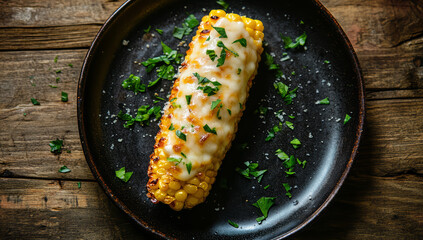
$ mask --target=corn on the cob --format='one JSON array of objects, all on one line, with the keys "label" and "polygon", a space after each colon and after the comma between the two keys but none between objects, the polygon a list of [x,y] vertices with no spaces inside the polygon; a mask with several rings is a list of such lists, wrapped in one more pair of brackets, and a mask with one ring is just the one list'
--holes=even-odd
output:
[{"label": "corn on the cob", "polygon": [[223,159],[231,144],[236,132],[252,82],[256,74],[262,51],[263,25],[261,21],[234,14],[227,14],[222,10],[212,10],[209,15],[204,16],[196,34],[193,38],[179,74],[178,78],[174,83],[169,100],[164,109],[164,113],[161,119],[160,130],[155,139],[154,153],[150,157],[150,165],[148,169],[149,180],[147,184],[148,196],[153,203],[162,202],[169,205],[173,209],[178,211],[184,208],[191,208],[204,201],[209,193]]}]

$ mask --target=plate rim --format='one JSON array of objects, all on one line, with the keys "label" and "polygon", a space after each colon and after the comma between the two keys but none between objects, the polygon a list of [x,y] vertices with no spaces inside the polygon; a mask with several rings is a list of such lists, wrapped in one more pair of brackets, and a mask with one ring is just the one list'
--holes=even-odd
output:
[{"label": "plate rim", "polygon": [[[87,52],[82,65],[77,88],[77,117],[79,134],[81,143],[85,158],[95,178],[106,194],[111,199],[114,204],[139,225],[157,236],[167,239],[175,239],[151,227],[142,219],[133,212],[113,193],[111,188],[106,183],[97,168],[92,155],[87,143],[87,136],[84,123],[84,116],[83,95],[85,91],[84,87],[92,60],[94,55],[92,55],[97,49],[100,41],[103,39],[105,31],[109,28],[112,22],[120,15],[122,11],[130,7],[136,1],[132,0],[127,0],[113,12],[104,23],[94,38]],[[364,128],[365,116],[365,96],[362,72],[356,53],[352,45],[344,31],[332,14],[327,10],[319,0],[311,0],[322,16],[326,17],[333,26],[337,29],[337,33],[341,36],[349,51],[351,57],[353,69],[357,77],[359,107],[358,122],[356,130],[356,136],[351,154],[344,171],[328,196],[325,200],[309,217],[292,229],[272,239],[281,239],[286,238],[301,230],[316,218],[329,204],[338,192],[345,180],[357,155],[359,146]]]}]

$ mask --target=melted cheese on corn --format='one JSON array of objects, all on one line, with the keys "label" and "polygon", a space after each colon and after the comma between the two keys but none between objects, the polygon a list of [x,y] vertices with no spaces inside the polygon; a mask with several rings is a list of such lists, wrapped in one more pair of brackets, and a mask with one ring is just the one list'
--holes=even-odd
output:
[{"label": "melted cheese on corn", "polygon": [[[220,34],[214,28],[209,33],[210,38],[207,42],[205,37],[201,36],[194,39],[190,45],[192,50],[189,59],[185,59],[186,64],[180,72],[177,97],[165,106],[165,114],[169,107],[174,107],[173,114],[170,118],[175,130],[166,132],[166,142],[164,146],[165,155],[169,158],[183,159],[181,163],[176,165],[177,170],[172,172],[175,178],[183,181],[187,181],[208,164],[221,161],[230,146],[234,136],[242,109],[240,105],[244,106],[248,95],[249,85],[249,80],[254,77],[260,57],[257,44],[248,31],[243,21],[232,21],[227,18],[221,18],[212,26],[224,28],[228,38],[220,38]],[[197,89],[200,85],[198,80],[193,74],[198,73],[201,77],[205,77],[212,81],[217,81],[222,85],[215,95],[209,96],[201,90]],[[222,66],[216,67],[222,48],[216,45],[221,40],[227,48],[237,53],[238,57],[227,51],[225,62]],[[221,99],[220,120],[217,116],[218,107],[211,111],[212,102]],[[206,53],[207,50],[214,50],[217,56],[213,62]],[[217,135],[207,132],[202,128],[207,124],[211,129],[216,128]],[[186,134],[186,141],[179,138],[176,134],[176,129]],[[238,42],[232,43],[241,38],[246,39],[248,46],[244,47]],[[186,95],[192,95],[191,102],[187,105]],[[192,168],[189,174],[186,165],[192,163]]]}]

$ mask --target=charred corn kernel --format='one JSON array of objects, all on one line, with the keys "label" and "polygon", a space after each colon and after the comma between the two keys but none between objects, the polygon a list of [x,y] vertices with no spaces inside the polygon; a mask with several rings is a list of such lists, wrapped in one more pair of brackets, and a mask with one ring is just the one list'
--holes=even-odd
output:
[{"label": "charred corn kernel", "polygon": [[226,16],[229,20],[234,21],[242,21],[240,16],[237,14],[229,13],[231,14],[227,14]]},{"label": "charred corn kernel", "polygon": [[181,202],[185,201],[188,195],[186,191],[184,190],[180,190],[175,193],[175,198],[177,201],[181,201]]},{"label": "charred corn kernel", "polygon": [[200,184],[200,180],[196,177],[192,178],[192,179],[188,181],[188,183],[198,186]]},{"label": "charred corn kernel", "polygon": [[163,201],[165,204],[171,204],[174,200],[175,202],[175,198],[171,196],[166,196]]},{"label": "charred corn kernel", "polygon": [[170,206],[173,210],[178,211],[182,210],[184,206],[184,203],[180,201],[173,201],[170,205]]},{"label": "charred corn kernel", "polygon": [[185,203],[188,208],[192,208],[193,207],[199,203],[199,199],[193,196],[189,196],[186,200],[186,202]]},{"label": "charred corn kernel", "polygon": [[154,194],[154,195],[157,200],[162,201],[165,199],[166,195],[166,193],[162,192],[159,188]]},{"label": "charred corn kernel", "polygon": [[211,16],[224,17],[226,14],[227,13],[223,10],[217,9],[219,10],[211,10],[209,16]]},{"label": "charred corn kernel", "polygon": [[[262,51],[263,32],[264,28],[262,21],[219,10],[212,10],[208,15],[204,16],[191,42],[183,64],[179,71],[179,78],[175,80],[169,99],[174,99],[180,107],[170,107],[165,110],[161,118],[160,129],[155,138],[154,152],[150,157],[150,164],[148,171],[147,196],[151,198],[154,203],[161,202],[167,204],[176,211],[186,208],[191,208],[204,201],[209,194],[223,159],[235,135],[236,127],[241,117],[243,109],[239,110],[238,102],[244,105],[254,78],[257,73],[257,69]],[[213,78],[222,84],[217,94],[226,108],[233,109],[231,116],[222,116],[222,120],[218,121],[215,113],[212,118],[199,116],[190,112],[184,97],[190,95],[199,110],[207,108],[210,112],[210,105],[216,98],[208,96],[201,91],[192,92],[192,83],[197,88],[199,78],[192,74],[198,72],[202,77]],[[247,59],[247,61],[236,61],[234,54],[227,54],[224,65],[218,68],[215,61],[205,61],[200,64],[198,58],[210,59],[205,50],[212,49],[220,52],[220,47],[216,45],[216,40],[221,41],[232,50],[238,53],[241,58]],[[210,146],[209,142],[218,145],[218,149],[225,149],[225,151],[216,151],[204,158],[198,155],[205,152],[203,148]],[[176,135],[176,130],[182,131],[182,126],[192,126],[196,131],[183,131],[186,138],[182,138]],[[211,128],[216,127],[218,134],[207,135],[203,128],[207,123]],[[221,38],[219,31],[211,27],[215,25],[226,29],[227,38]],[[233,79],[246,84],[236,85],[232,88],[224,84]],[[232,43],[242,37],[248,41],[247,47]],[[245,74],[233,76],[233,69],[240,67]],[[227,99],[234,96],[240,100],[233,103]],[[168,158],[180,158],[182,162],[168,161]],[[219,132],[219,129],[228,129],[227,133]],[[168,130],[172,123],[175,130]],[[205,67],[214,71],[203,71]],[[205,41],[209,38],[213,41]]]},{"label": "charred corn kernel", "polygon": [[167,191],[169,187],[168,184],[164,183],[161,179],[159,182],[159,186],[160,190],[166,192]]},{"label": "charred corn kernel", "polygon": [[196,193],[192,195],[199,199],[201,199],[204,195],[204,190],[202,189],[198,189]]},{"label": "charred corn kernel", "polygon": [[208,187],[208,183],[206,182],[201,182],[199,185],[200,188],[206,191]]},{"label": "charred corn kernel", "polygon": [[187,193],[192,194],[193,194],[197,191],[198,187],[194,185],[190,184],[186,184],[183,188]]},{"label": "charred corn kernel", "polygon": [[175,190],[177,190],[181,188],[181,184],[179,182],[173,181],[169,183],[169,188]]},{"label": "charred corn kernel", "polygon": [[259,20],[254,20],[256,24],[255,29],[255,30],[260,31],[262,32],[264,29],[263,23]]}]

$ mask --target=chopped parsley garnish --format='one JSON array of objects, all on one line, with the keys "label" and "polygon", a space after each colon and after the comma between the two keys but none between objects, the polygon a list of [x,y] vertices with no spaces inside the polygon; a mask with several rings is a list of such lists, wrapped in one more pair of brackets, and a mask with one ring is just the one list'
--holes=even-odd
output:
[{"label": "chopped parsley garnish", "polygon": [[324,60],[325,65],[326,64],[329,64],[331,62],[328,60]]},{"label": "chopped parsley garnish", "polygon": [[207,132],[217,135],[216,128],[211,129],[208,125],[209,124],[205,124],[203,127],[203,129]]},{"label": "chopped parsley garnish", "polygon": [[133,91],[136,94],[140,92],[145,92],[146,90],[146,86],[140,82],[141,78],[130,73],[130,76],[122,82],[122,87],[125,89]]},{"label": "chopped parsley garnish", "polygon": [[240,109],[243,109],[243,107],[242,103],[239,102],[239,105]]},{"label": "chopped parsley garnish", "polygon": [[265,190],[269,188],[271,186],[269,185],[265,186],[263,189]]},{"label": "chopped parsley garnish", "polygon": [[175,108],[181,108],[181,105],[176,103],[177,98],[176,97],[170,100],[171,105]]},{"label": "chopped parsley garnish", "polygon": [[262,170],[257,170],[258,166],[258,163],[251,163],[247,161],[243,164],[248,167],[246,169],[236,168],[236,171],[248,179],[252,179],[253,176],[256,180],[257,178],[258,183],[260,183],[262,179],[264,173],[268,171],[266,169]]},{"label": "chopped parsley garnish", "polygon": [[193,14],[190,14],[185,20],[182,24],[182,28],[176,27],[175,27],[173,32],[173,36],[178,39],[182,39],[184,35],[189,35],[192,31],[192,29],[199,25],[199,22]]},{"label": "chopped parsley garnish", "polygon": [[160,78],[168,80],[173,80],[175,74],[175,70],[173,66],[171,65],[161,65],[157,71],[157,76]]},{"label": "chopped parsley garnish", "polygon": [[64,166],[61,167],[58,171],[58,172],[63,173],[67,173],[72,171],[68,168],[68,167],[64,165]]},{"label": "chopped parsley garnish", "polygon": [[187,157],[182,151],[181,154],[184,158],[188,158]]},{"label": "chopped parsley garnish", "polygon": [[247,42],[245,38],[240,38],[242,39],[239,39],[233,42],[234,43],[238,43],[242,45],[240,46],[246,47],[247,46]]},{"label": "chopped parsley garnish", "polygon": [[239,228],[239,225],[236,223],[230,220],[228,220],[228,223],[235,228]]},{"label": "chopped parsley garnish", "polygon": [[294,119],[295,119],[295,116],[289,115],[288,116],[289,118]]},{"label": "chopped parsley garnish", "polygon": [[63,102],[67,102],[68,100],[68,93],[62,91],[61,94],[61,101]]},{"label": "chopped parsley garnish", "polygon": [[190,174],[192,167],[192,163],[190,162],[185,164],[188,174]]},{"label": "chopped parsley garnish", "polygon": [[187,105],[190,105],[191,100],[192,96],[193,95],[185,95],[186,101],[187,101]]},{"label": "chopped parsley garnish", "polygon": [[280,149],[277,149],[276,152],[277,157],[282,160],[289,160],[289,156],[284,152]]},{"label": "chopped parsley garnish", "polygon": [[56,82],[57,84],[60,80],[60,77],[56,77]]},{"label": "chopped parsley garnish", "polygon": [[157,78],[155,81],[149,82],[147,87],[151,87],[155,85],[159,82],[160,79],[161,81],[161,78]]},{"label": "chopped parsley garnish", "polygon": [[302,161],[297,158],[298,159],[296,159],[298,164],[302,166],[303,170],[305,168],[305,164],[308,162],[306,160]]},{"label": "chopped parsley garnish", "polygon": [[153,97],[158,100],[155,100],[154,103],[156,103],[160,101],[160,100],[163,101],[166,99],[160,97],[156,95]]},{"label": "chopped parsley garnish", "polygon": [[330,103],[329,99],[328,98],[327,96],[326,98],[325,98],[321,100],[316,101],[315,105],[316,104],[323,105],[329,105]]},{"label": "chopped parsley garnish", "polygon": [[285,125],[292,130],[294,130],[294,126],[292,122],[286,121],[285,120]]},{"label": "chopped parsley garnish", "polygon": [[299,139],[295,138],[290,142],[294,148],[295,149],[299,148],[301,145],[301,143]]},{"label": "chopped parsley garnish", "polygon": [[265,141],[269,141],[274,138],[276,133],[280,131],[281,131],[282,125],[282,123],[279,123],[279,125],[275,126],[274,125],[270,131],[268,131],[268,134],[265,140]]},{"label": "chopped parsley garnish", "polygon": [[169,128],[170,131],[173,131],[175,129],[173,124],[172,122]]},{"label": "chopped parsley garnish", "polygon": [[293,49],[298,47],[299,46],[304,46],[307,38],[307,34],[304,32],[302,35],[298,36],[295,40],[295,42],[293,42],[291,38],[287,36],[283,36],[281,33],[281,37],[284,43],[284,48],[287,49]]},{"label": "chopped parsley garnish", "polygon": [[300,24],[304,24],[303,20],[300,20]]},{"label": "chopped parsley garnish", "polygon": [[284,194],[290,198],[292,197],[292,193],[291,195],[290,190],[293,188],[287,183],[283,183],[284,189],[285,187],[286,194]]},{"label": "chopped parsley garnish", "polygon": [[131,177],[133,173],[134,172],[126,172],[125,167],[122,167],[122,168],[116,171],[115,172],[116,177],[120,179],[125,182],[128,182]]},{"label": "chopped parsley garnish", "polygon": [[80,190],[81,187],[81,182],[77,182],[77,185]]},{"label": "chopped parsley garnish", "polygon": [[167,161],[172,162],[176,162],[176,166],[177,165],[182,162],[182,158],[177,158],[169,157],[168,156]]},{"label": "chopped parsley garnish", "polygon": [[226,53],[225,49],[222,49],[220,56],[218,60],[218,64],[215,66],[218,67],[222,66],[225,62],[226,57]]},{"label": "chopped parsley garnish", "polygon": [[222,6],[224,8],[225,12],[229,6],[230,5],[223,0],[217,0],[216,3]]},{"label": "chopped parsley garnish", "polygon": [[40,105],[40,104],[35,98],[31,98],[31,101],[33,105]]},{"label": "chopped parsley garnish", "polygon": [[217,101],[212,101],[211,108],[211,110],[213,110],[218,106],[221,101],[220,99],[215,100]]},{"label": "chopped parsley garnish", "polygon": [[57,63],[58,59],[59,56],[55,56],[54,61],[54,63]]},{"label": "chopped parsley garnish", "polygon": [[55,85],[51,85],[50,83],[49,87],[53,88],[57,88],[57,86]]},{"label": "chopped parsley garnish", "polygon": [[164,33],[162,32],[164,31],[160,29],[156,29],[156,31],[160,34]]},{"label": "chopped parsley garnish", "polygon": [[142,30],[146,33],[149,33],[151,29],[151,25],[149,25],[146,29]]},{"label": "chopped parsley garnish", "polygon": [[226,33],[225,28],[220,27],[216,27],[212,26],[220,35],[219,38],[227,38],[227,34]]},{"label": "chopped parsley garnish", "polygon": [[293,71],[292,70],[291,75],[295,76],[297,74],[295,73],[297,72]]},{"label": "chopped parsley garnish", "polygon": [[231,115],[231,110],[229,109],[227,109],[229,115]]},{"label": "chopped parsley garnish", "polygon": [[50,148],[51,153],[60,154],[62,152],[63,140],[57,139],[55,140],[50,142],[49,145],[51,149]]},{"label": "chopped parsley garnish", "polygon": [[209,37],[205,40],[208,41],[210,40],[210,36],[207,36]]},{"label": "chopped parsley garnish", "polygon": [[239,54],[233,51],[226,47],[222,41],[218,41],[217,46],[223,48],[221,49],[226,50],[230,52],[236,57],[240,56],[239,55]]},{"label": "chopped parsley garnish", "polygon": [[255,220],[260,223],[261,222],[267,218],[269,209],[272,207],[275,201],[276,197],[261,197],[257,202],[252,205],[254,206],[260,209],[260,210],[263,215]]},{"label": "chopped parsley garnish", "polygon": [[[205,77],[202,77],[197,73],[196,72],[192,74],[198,79],[200,85],[204,85],[202,86],[197,87],[197,89],[201,90],[209,96],[215,95],[216,93],[219,89],[221,85],[219,82],[210,80]],[[205,84],[209,84],[207,83],[211,83],[214,87],[208,85],[204,86]]]},{"label": "chopped parsley garnish", "polygon": [[281,82],[276,82],[274,83],[274,87],[278,92],[278,94],[282,97],[286,104],[288,104],[288,105],[292,103],[292,99],[296,97],[296,92],[298,88],[298,87],[292,90],[289,90],[289,87]]},{"label": "chopped parsley garnish", "polygon": [[[182,54],[177,53],[177,51],[172,49],[162,42],[161,43],[162,48],[163,52],[163,55],[157,56],[159,57],[150,58],[140,64],[144,65],[143,66],[147,67],[146,71],[151,72],[157,64],[161,64],[164,63],[167,65],[171,64],[173,60],[175,64],[180,64],[181,61],[183,56]],[[158,70],[158,76],[162,78],[164,78],[168,80],[172,80],[174,74],[174,70],[170,70],[169,66],[166,66]]]},{"label": "chopped parsley garnish", "polygon": [[59,69],[54,72],[57,74],[58,74],[62,72],[62,71],[63,70]]},{"label": "chopped parsley garnish", "polygon": [[274,59],[272,55],[265,52],[265,56],[266,58],[265,63],[268,67],[268,70],[276,70],[276,75],[275,73],[276,78],[280,79],[281,78],[285,76],[281,70],[279,65],[274,63]]},{"label": "chopped parsley garnish", "polygon": [[176,134],[177,137],[185,141],[186,141],[186,134],[182,133],[180,130],[176,130],[175,134]]},{"label": "chopped parsley garnish", "polygon": [[206,53],[210,58],[213,62],[217,56],[214,50],[207,50]]},{"label": "chopped parsley garnish", "polygon": [[73,68],[73,64],[71,63],[69,63],[68,66],[72,68]]},{"label": "chopped parsley garnish", "polygon": [[344,119],[344,125],[349,122],[349,121],[351,118],[351,116],[347,114],[346,115]]},{"label": "chopped parsley garnish", "polygon": [[241,71],[242,71],[241,68],[238,68],[237,71],[237,75],[240,75]]},{"label": "chopped parsley garnish", "polygon": [[149,125],[149,120],[152,115],[154,115],[156,120],[160,118],[161,116],[161,112],[160,114],[161,109],[160,106],[154,106],[149,109],[149,105],[144,105],[140,107],[139,107],[136,115],[134,119],[130,114],[123,113],[121,110],[118,114],[117,117],[122,120],[127,121],[123,124],[124,128],[128,128],[134,124],[135,122],[139,122],[141,126],[148,125]]}]

